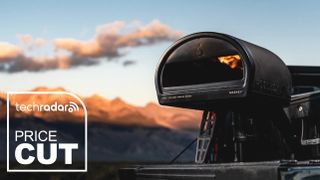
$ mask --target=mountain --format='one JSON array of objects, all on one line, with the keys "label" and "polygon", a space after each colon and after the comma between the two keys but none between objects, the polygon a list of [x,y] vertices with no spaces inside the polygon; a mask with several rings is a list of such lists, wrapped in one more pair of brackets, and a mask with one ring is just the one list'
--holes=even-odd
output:
[{"label": "mountain", "polygon": [[[87,108],[89,117],[88,130],[88,155],[89,161],[113,161],[156,162],[154,161],[168,162],[188,144],[196,137],[198,133],[197,129],[200,118],[200,112],[190,110],[160,106],[154,103],[150,103],[144,106],[135,106],[127,103],[118,97],[112,100],[106,99],[98,95],[82,98]],[[52,115],[52,113],[32,112],[24,113],[20,112],[16,112],[14,102],[25,103],[29,103],[33,101],[49,104],[61,99],[60,95],[44,96],[22,95],[10,96],[10,125],[20,129],[55,129],[62,133],[61,140],[64,141],[81,141],[83,124],[77,123],[80,119],[78,115],[83,113],[83,107],[78,103],[80,109],[79,113],[66,113],[60,112]],[[6,159],[5,149],[6,145],[6,94],[2,93],[0,97],[0,160]],[[183,156],[178,160],[191,161],[194,159],[194,152],[195,146],[186,151]],[[34,91],[66,91],[62,88],[57,88],[51,89],[42,87],[31,90]],[[63,101],[67,102],[71,101],[78,102],[71,97],[64,97]],[[10,133],[14,132],[11,129]]]},{"label": "mountain", "polygon": [[[193,129],[198,128],[201,117],[201,113],[200,111],[168,107],[161,106],[154,103],[149,103],[143,107],[139,106],[135,106],[127,103],[120,98],[116,98],[112,100],[105,99],[105,98],[98,95],[94,95],[89,97],[81,97],[85,104],[88,112],[88,117],[89,123],[96,122],[117,125],[153,127],[163,127],[173,129]],[[11,108],[14,108],[15,102],[27,104],[34,102],[41,104],[52,104],[57,101],[63,103],[67,103],[71,101],[76,102],[81,111],[72,113],[64,112],[47,113],[39,111],[32,111],[25,114],[14,111],[10,111],[10,116],[21,117],[28,115],[43,119],[48,122],[62,122],[66,121],[79,122],[83,113],[83,108],[79,102],[74,98],[70,96],[57,94],[53,95],[44,96],[32,95],[16,95],[10,96],[10,100]],[[39,87],[32,90],[33,92],[46,91],[66,91],[64,88],[53,88]],[[6,103],[2,103],[0,105],[0,111],[4,111],[6,108]],[[4,102],[7,94],[1,93],[0,98]]]},{"label": "mountain", "polygon": [[201,118],[201,111],[183,109],[179,108],[174,108],[170,107],[160,106],[156,104],[151,102],[152,103],[149,103],[145,106],[139,108],[139,111],[146,116],[156,120],[157,124],[158,124],[168,128],[175,129],[179,129],[198,128]]},{"label": "mountain", "polygon": [[[192,141],[197,136],[198,132],[194,130],[176,130],[160,127],[131,126],[115,125],[94,122],[88,124],[88,158],[89,162],[103,161],[104,162],[169,162]],[[34,117],[24,117],[10,120],[10,126],[16,129],[30,129],[45,130],[52,129],[56,130],[60,133],[59,137],[59,141],[68,142],[83,142],[82,136],[83,127],[80,123],[64,122],[50,122]],[[6,158],[6,121],[0,121],[0,161],[4,161]],[[180,161],[194,161],[195,145],[193,147],[187,150],[179,160]],[[79,152],[84,152],[83,144],[80,144],[79,148]],[[14,136],[14,130],[10,128],[10,137]],[[11,146],[16,145],[11,140],[10,145]],[[75,160],[79,159],[75,153]]]}]

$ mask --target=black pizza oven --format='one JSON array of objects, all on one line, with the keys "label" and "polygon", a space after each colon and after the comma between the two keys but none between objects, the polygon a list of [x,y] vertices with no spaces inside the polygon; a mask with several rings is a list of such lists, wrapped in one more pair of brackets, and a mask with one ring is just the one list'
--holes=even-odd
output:
[{"label": "black pizza oven", "polygon": [[[271,52],[263,48],[225,34],[205,32],[189,35],[177,41],[165,52],[158,67],[155,80],[157,93],[160,104],[181,107],[204,110],[199,129],[200,129],[198,137],[172,159],[169,165],[144,165],[126,169],[120,172],[120,179],[241,179],[285,179],[318,178],[320,165],[320,111],[320,67],[312,66],[286,66],[280,58]],[[195,164],[172,164],[195,142]]]},{"label": "black pizza oven", "polygon": [[211,32],[203,32],[186,36],[174,43],[163,55],[157,70],[155,80],[157,93],[160,104],[197,109],[208,110],[215,108],[217,106],[228,106],[239,105],[239,101],[243,107],[249,102],[251,104],[267,104],[272,103],[281,106],[288,104],[290,100],[291,90],[291,76],[287,67],[281,59],[273,53],[266,49],[228,35]]}]

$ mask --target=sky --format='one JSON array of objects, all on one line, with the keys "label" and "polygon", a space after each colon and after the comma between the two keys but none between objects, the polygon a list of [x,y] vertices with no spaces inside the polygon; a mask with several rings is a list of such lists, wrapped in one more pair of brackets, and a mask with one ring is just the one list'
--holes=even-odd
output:
[{"label": "sky", "polygon": [[39,86],[54,87],[62,87],[69,91],[74,92],[82,96],[97,94],[109,99],[120,97],[130,103],[137,105],[144,105],[151,101],[157,102],[154,84],[154,73],[161,54],[178,38],[184,35],[196,32],[207,31],[226,33],[269,49],[278,55],[288,65],[320,65],[320,58],[318,54],[320,50],[320,1],[313,0],[303,1],[286,0],[278,1],[273,0],[265,1],[244,0],[238,1],[221,0],[177,1],[172,0],[152,1],[118,1],[101,0],[83,1],[79,0],[49,1],[38,0],[28,1],[8,0],[0,2],[0,91],[4,92],[9,91],[29,90]]}]

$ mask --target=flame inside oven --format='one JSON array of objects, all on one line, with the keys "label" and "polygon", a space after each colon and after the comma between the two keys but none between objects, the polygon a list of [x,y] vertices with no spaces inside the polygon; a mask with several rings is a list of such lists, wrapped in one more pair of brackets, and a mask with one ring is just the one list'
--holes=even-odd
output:
[{"label": "flame inside oven", "polygon": [[222,56],[217,58],[219,62],[227,65],[232,69],[235,69],[240,66],[241,62],[240,61],[241,59],[239,55],[230,55],[226,56]]}]

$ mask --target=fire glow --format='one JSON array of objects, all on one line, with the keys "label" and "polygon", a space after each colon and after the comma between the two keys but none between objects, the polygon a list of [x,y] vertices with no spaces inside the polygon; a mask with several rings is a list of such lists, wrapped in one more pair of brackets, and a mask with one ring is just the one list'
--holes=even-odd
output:
[{"label": "fire glow", "polygon": [[240,62],[240,58],[241,59],[239,55],[230,55],[228,56],[224,56],[218,57],[218,61],[221,63],[228,65],[231,69],[234,69],[238,67]]}]

